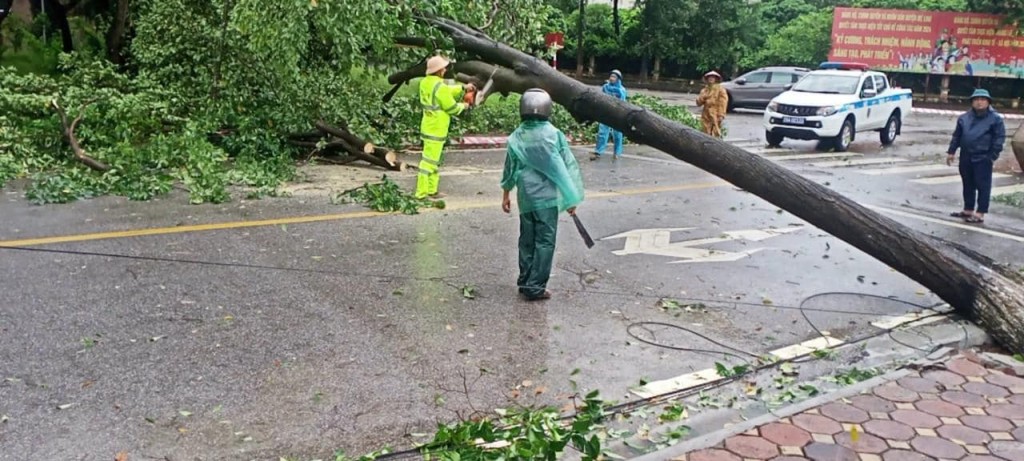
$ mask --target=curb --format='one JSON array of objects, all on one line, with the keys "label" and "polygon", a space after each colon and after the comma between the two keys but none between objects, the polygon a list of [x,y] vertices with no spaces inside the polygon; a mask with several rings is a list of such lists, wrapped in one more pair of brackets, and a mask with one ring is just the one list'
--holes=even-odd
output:
[{"label": "curb", "polygon": [[671,447],[631,459],[635,461],[661,461],[678,458],[687,453],[714,446],[733,436],[738,435],[761,426],[837,400],[855,395],[889,382],[894,381],[911,374],[911,369],[902,368],[855,384],[850,386],[772,411],[758,417],[750,419],[729,427],[675,445]]}]

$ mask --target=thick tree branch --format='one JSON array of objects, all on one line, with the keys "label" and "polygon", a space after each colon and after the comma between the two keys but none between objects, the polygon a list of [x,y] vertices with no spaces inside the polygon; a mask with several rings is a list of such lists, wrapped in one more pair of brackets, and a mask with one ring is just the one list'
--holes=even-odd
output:
[{"label": "thick tree branch", "polygon": [[87,166],[94,170],[103,172],[107,171],[111,168],[104,163],[93,158],[86,154],[74,133],[74,130],[84,117],[85,109],[97,100],[88,101],[82,105],[76,118],[69,123],[67,114],[64,108],[55,99],[51,101],[51,105],[59,116],[63,130],[63,134],[69,143],[75,158]]}]

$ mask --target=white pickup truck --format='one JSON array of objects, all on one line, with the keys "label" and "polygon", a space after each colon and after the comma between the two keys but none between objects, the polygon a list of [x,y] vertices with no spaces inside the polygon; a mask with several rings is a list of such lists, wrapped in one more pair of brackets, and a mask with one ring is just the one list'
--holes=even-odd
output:
[{"label": "white pickup truck", "polygon": [[805,140],[828,140],[836,151],[846,151],[859,132],[878,131],[882,145],[890,145],[901,132],[903,121],[912,109],[912,90],[891,87],[884,73],[868,71],[865,64],[824,62],[820,69],[808,73],[788,90],[775,97],[768,105],[763,118],[767,144],[773,147],[780,145],[785,138]]}]

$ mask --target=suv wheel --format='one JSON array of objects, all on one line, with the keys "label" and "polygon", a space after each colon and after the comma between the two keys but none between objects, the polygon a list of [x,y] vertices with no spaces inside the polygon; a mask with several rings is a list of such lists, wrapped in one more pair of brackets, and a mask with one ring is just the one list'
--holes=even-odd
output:
[{"label": "suv wheel", "polygon": [[853,141],[855,136],[854,124],[852,120],[846,119],[843,124],[838,135],[834,140],[834,150],[837,152],[846,152]]},{"label": "suv wheel", "polygon": [[893,144],[900,129],[900,119],[897,113],[893,113],[889,118],[884,128],[880,132],[880,141],[883,146],[887,146]]},{"label": "suv wheel", "polygon": [[785,139],[783,135],[778,133],[774,133],[766,130],[765,135],[766,140],[768,147],[779,147],[784,140]]}]

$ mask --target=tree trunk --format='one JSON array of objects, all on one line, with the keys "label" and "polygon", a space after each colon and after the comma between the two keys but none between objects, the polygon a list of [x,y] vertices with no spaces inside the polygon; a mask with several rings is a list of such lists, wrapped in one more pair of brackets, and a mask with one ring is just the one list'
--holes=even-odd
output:
[{"label": "tree trunk", "polygon": [[106,38],[107,44],[107,57],[113,63],[119,66],[125,65],[125,58],[123,52],[128,19],[129,15],[129,0],[117,0],[115,12],[110,25],[108,29]]},{"label": "tree trunk", "polygon": [[[4,21],[11,13],[13,6],[13,0],[0,0],[0,31],[2,31],[2,25]],[[0,33],[0,56],[2,56],[4,49],[3,35],[4,34]]]},{"label": "tree trunk", "polygon": [[584,65],[584,42],[585,20],[585,13],[587,2],[587,0],[579,0],[579,16],[577,32],[577,39],[576,50],[577,64],[575,77],[578,79],[582,78]]},{"label": "tree trunk", "polygon": [[1011,140],[1011,148],[1021,170],[1024,171],[1024,122],[1022,122],[1020,126],[1017,128],[1015,133]]},{"label": "tree trunk", "polygon": [[645,52],[641,60],[641,66],[639,78],[639,82],[643,83],[648,81],[648,77],[649,69],[649,60],[650,62],[649,55]]},{"label": "tree trunk", "polygon": [[587,75],[592,76],[594,76],[596,71],[596,56],[592,54],[589,58],[589,64],[587,70]]},{"label": "tree trunk", "polygon": [[652,80],[655,82],[658,82],[660,78],[661,64],[661,56],[655,55],[653,62],[653,76]]},{"label": "tree trunk", "polygon": [[[594,120],[620,130],[633,141],[656,148],[713,174],[793,214],[861,250],[925,286],[951,305],[962,315],[977,322],[1000,344],[1015,352],[1024,352],[1024,276],[966,248],[922,234],[872,210],[830,189],[805,178],[769,160],[632,105],[593,91],[582,83],[555,72],[543,62],[458,23],[442,18],[423,18],[426,22],[450,36],[456,49],[481,58],[505,69],[494,74],[497,92],[522,92],[532,87],[542,88],[549,92],[554,101],[564,106],[579,120]],[[488,76],[494,68],[490,64],[464,62],[463,72],[480,78]]]},{"label": "tree trunk", "polygon": [[59,0],[34,0],[32,5],[33,15],[41,13],[45,13],[50,21],[51,25],[59,31],[62,39],[62,50],[66,53],[70,53],[74,51],[73,37],[67,15],[69,10],[73,8],[78,2],[78,0],[73,1],[66,5]]}]

